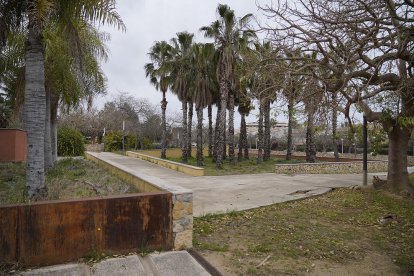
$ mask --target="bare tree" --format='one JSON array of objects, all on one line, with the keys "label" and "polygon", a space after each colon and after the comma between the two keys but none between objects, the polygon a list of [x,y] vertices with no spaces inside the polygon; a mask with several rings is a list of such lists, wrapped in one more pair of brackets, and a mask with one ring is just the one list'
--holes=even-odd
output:
[{"label": "bare tree", "polygon": [[380,122],[387,133],[389,140],[388,173],[386,188],[398,193],[402,192],[414,196],[414,189],[410,184],[407,171],[407,146],[414,123],[412,119],[414,115],[414,79],[413,75],[414,45],[413,19],[414,15],[414,5],[413,1],[375,0],[333,0],[298,0],[291,6],[277,2],[260,8],[279,23],[266,28],[274,40],[289,46],[294,45],[302,51],[317,56],[310,66],[322,68],[324,73],[313,75],[323,81],[328,92],[340,92],[347,102],[343,111],[348,118],[351,105],[356,105],[362,110],[370,122]]}]

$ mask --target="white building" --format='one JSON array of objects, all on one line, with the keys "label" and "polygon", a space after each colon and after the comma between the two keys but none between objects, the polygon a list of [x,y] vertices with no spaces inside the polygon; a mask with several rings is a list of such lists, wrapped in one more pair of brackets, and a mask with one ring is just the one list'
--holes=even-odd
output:
[{"label": "white building", "polygon": [[[288,128],[288,124],[283,122],[281,123],[277,123],[272,125],[271,128],[271,138],[274,139],[282,138],[282,137],[287,135]],[[247,135],[249,136],[253,136],[257,135],[258,131],[258,123],[256,122],[252,122],[250,123],[246,123],[246,127]],[[239,134],[240,130],[238,130]]]}]

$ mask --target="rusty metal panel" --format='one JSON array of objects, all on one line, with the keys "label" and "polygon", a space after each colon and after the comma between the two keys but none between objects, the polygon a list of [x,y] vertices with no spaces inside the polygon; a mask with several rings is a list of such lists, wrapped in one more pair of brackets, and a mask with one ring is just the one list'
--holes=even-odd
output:
[{"label": "rusty metal panel", "polygon": [[91,201],[60,202],[26,205],[21,209],[19,239],[20,249],[19,262],[26,264],[39,264],[46,265],[58,263],[63,261],[70,261],[75,260],[89,251],[94,244],[95,236],[94,217],[95,209]]},{"label": "rusty metal panel", "polygon": [[102,229],[104,237],[104,247],[108,250],[118,251],[128,249],[139,251],[150,249],[170,249],[172,246],[172,232],[171,227],[172,219],[171,215],[172,205],[171,195],[167,194],[163,194],[155,197],[145,197],[138,201],[131,198],[125,198],[121,200],[117,199],[110,199],[106,201],[106,212],[105,217],[102,221],[104,224]]},{"label": "rusty metal panel", "polygon": [[0,263],[16,261],[28,266],[49,265],[76,260],[88,253],[95,252],[118,253],[134,251],[157,249],[171,249],[173,245],[172,236],[172,194],[165,192],[157,192],[98,198],[63,201],[51,201],[11,206],[0,206],[0,249]]},{"label": "rusty metal panel", "polygon": [[14,205],[10,206],[0,208],[0,260],[5,263],[10,263],[15,262],[18,255],[17,233],[18,229],[18,223],[19,207]]}]

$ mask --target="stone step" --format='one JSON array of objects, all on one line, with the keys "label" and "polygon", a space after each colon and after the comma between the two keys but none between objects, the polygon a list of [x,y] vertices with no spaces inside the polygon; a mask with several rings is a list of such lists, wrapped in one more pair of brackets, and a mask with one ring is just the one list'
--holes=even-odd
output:
[{"label": "stone step", "polygon": [[76,264],[67,264],[51,266],[25,271],[15,275],[34,276],[194,276],[192,275],[206,276],[211,275],[186,251],[171,251],[169,252],[153,253],[143,257],[136,255],[132,255],[124,257],[112,258],[106,259],[91,266],[82,263]]}]

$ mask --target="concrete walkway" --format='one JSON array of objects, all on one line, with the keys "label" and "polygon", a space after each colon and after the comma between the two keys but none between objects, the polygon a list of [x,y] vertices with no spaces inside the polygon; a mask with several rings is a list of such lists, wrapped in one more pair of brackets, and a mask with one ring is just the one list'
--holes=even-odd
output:
[{"label": "concrete walkway", "polygon": [[149,162],[134,158],[107,152],[103,152],[96,155],[100,159],[124,166],[140,172],[140,174],[149,175],[157,177],[172,184],[193,190],[193,212],[194,216],[201,216],[212,213],[221,213],[236,210],[244,210],[286,201],[298,199],[325,193],[333,188],[354,186],[362,184],[362,174],[345,174],[341,175],[323,174],[291,175],[283,175],[271,173],[222,176],[202,176],[196,177],[155,165]]},{"label": "concrete walkway", "polygon": [[27,271],[17,274],[25,276],[111,276],[115,275],[120,276],[192,276],[196,275],[205,276],[211,275],[186,251],[171,251],[173,252],[153,253],[143,257],[139,255],[133,255],[122,257],[107,259],[90,266],[82,263],[75,263],[51,266]]}]

